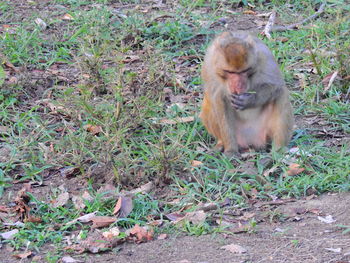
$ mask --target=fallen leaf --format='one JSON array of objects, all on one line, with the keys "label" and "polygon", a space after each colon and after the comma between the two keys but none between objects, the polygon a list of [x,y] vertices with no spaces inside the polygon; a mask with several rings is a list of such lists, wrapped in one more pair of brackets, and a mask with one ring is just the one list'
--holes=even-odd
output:
[{"label": "fallen leaf", "polygon": [[72,196],[72,201],[74,205],[75,209],[80,210],[84,209],[86,206],[84,202],[84,200],[81,196],[75,195]]},{"label": "fallen leaf", "polygon": [[97,135],[102,132],[102,127],[97,125],[94,125],[88,124],[84,126],[85,131],[86,130],[93,135]]},{"label": "fallen leaf", "polygon": [[94,198],[90,195],[88,191],[84,191],[84,194],[83,192],[82,198],[90,202],[94,200]]},{"label": "fallen leaf", "polygon": [[28,205],[30,198],[28,194],[26,193],[31,191],[31,185],[27,183],[22,187],[22,189],[18,191],[17,195],[14,201],[15,201],[16,205],[14,209],[19,215],[21,219],[26,219],[28,216],[30,211],[30,207]]},{"label": "fallen leaf", "polygon": [[27,218],[23,221],[25,222],[40,223],[42,222],[42,218],[30,215],[29,214],[28,218]]},{"label": "fallen leaf", "polygon": [[180,117],[173,119],[163,119],[159,120],[160,123],[165,124],[174,125],[178,123],[184,123],[193,122],[195,118],[193,117],[195,116],[190,116],[186,117]]},{"label": "fallen leaf", "polygon": [[341,250],[343,249],[339,248],[326,248],[324,249],[335,253],[341,253]]},{"label": "fallen leaf", "polygon": [[248,221],[256,216],[256,214],[252,212],[244,212],[242,216],[238,217],[237,220]]},{"label": "fallen leaf", "polygon": [[3,212],[8,213],[10,210],[10,208],[6,206],[0,205],[0,212]]},{"label": "fallen leaf", "polygon": [[92,232],[85,240],[81,241],[81,243],[65,247],[66,250],[73,250],[77,252],[78,253],[82,253],[86,251],[90,252],[95,254],[96,253],[104,252],[110,250],[117,245],[125,241],[124,240],[124,239],[115,238],[111,239],[108,239],[103,236],[100,232]]},{"label": "fallen leaf", "polygon": [[66,205],[69,199],[69,194],[68,192],[64,192],[59,195],[58,196],[55,200],[52,201],[52,207],[55,208],[61,207],[65,205],[65,203]]},{"label": "fallen leaf", "polygon": [[79,263],[84,261],[78,260],[77,260],[69,256],[64,256],[63,258],[62,256],[61,262],[64,263]]},{"label": "fallen leaf", "polygon": [[24,227],[25,225],[23,222],[17,221],[14,223],[5,223],[4,221],[3,225],[6,226],[11,226],[14,227],[12,226],[19,227]]},{"label": "fallen leaf", "polygon": [[243,14],[256,15],[256,12],[252,10],[247,10],[243,11]]},{"label": "fallen leaf", "polygon": [[291,163],[293,164],[290,164],[287,171],[287,175],[290,176],[294,176],[299,174],[305,170],[305,168],[300,167],[300,164],[295,163]]},{"label": "fallen leaf", "polygon": [[22,253],[18,254],[14,254],[13,256],[18,259],[25,259],[31,256],[32,254],[32,252],[30,251],[29,251]]},{"label": "fallen leaf", "polygon": [[118,214],[118,217],[126,218],[131,212],[133,208],[132,198],[128,196],[120,196],[116,204],[114,209],[113,214],[114,215]]},{"label": "fallen leaf", "polygon": [[277,166],[273,166],[269,169],[267,169],[267,170],[263,172],[263,176],[266,177],[267,177],[273,174],[279,167]]},{"label": "fallen leaf", "polygon": [[101,194],[101,197],[105,200],[115,199],[119,198],[120,193],[119,192],[116,188],[116,187],[111,184],[107,184],[103,186],[97,191],[97,194]]},{"label": "fallen leaf", "polygon": [[119,228],[118,227],[114,227],[109,230],[102,233],[103,236],[108,239],[111,239],[115,237],[119,236],[120,232]]},{"label": "fallen leaf", "polygon": [[94,218],[96,213],[97,212],[93,212],[82,216],[67,223],[67,225],[74,223],[80,221],[78,222],[84,223],[88,223],[92,221],[92,218]]},{"label": "fallen leaf", "polygon": [[205,212],[201,210],[193,212],[187,212],[185,218],[190,222],[194,224],[200,224],[205,222],[207,216]]},{"label": "fallen leaf", "polygon": [[178,213],[174,212],[175,213],[166,214],[165,216],[170,220],[176,223],[177,222],[185,218],[185,215],[183,214]]},{"label": "fallen leaf", "polygon": [[337,77],[338,75],[338,71],[334,71],[336,72],[333,72],[324,77],[324,80],[323,78],[322,83],[324,87],[324,92],[325,92],[330,88]]},{"label": "fallen leaf", "polygon": [[129,194],[133,195],[141,193],[144,194],[148,193],[152,190],[153,186],[153,183],[151,182],[149,182],[139,187],[128,192]]},{"label": "fallen leaf", "polygon": [[233,244],[229,244],[231,245],[226,245],[221,247],[220,249],[223,249],[235,254],[242,254],[247,252],[247,250],[243,247],[239,245]]},{"label": "fallen leaf", "polygon": [[145,242],[149,241],[153,239],[153,231],[148,230],[146,227],[140,227],[137,223],[133,228],[128,231],[129,235],[129,237],[137,243]]},{"label": "fallen leaf", "polygon": [[64,20],[74,20],[73,16],[67,13],[63,16],[62,17],[61,19]]},{"label": "fallen leaf", "polygon": [[195,160],[192,160],[191,162],[191,166],[194,167],[198,167],[202,165],[203,163],[203,162]]},{"label": "fallen leaf", "polygon": [[34,20],[37,25],[42,29],[46,29],[47,28],[47,24],[40,18],[37,18]]},{"label": "fallen leaf", "polygon": [[3,63],[4,66],[10,69],[15,72],[19,72],[20,70],[17,68],[11,63],[7,61]]},{"label": "fallen leaf", "polygon": [[336,221],[333,217],[332,215],[329,215],[325,217],[318,216],[318,218],[317,216],[318,220],[320,220],[322,222],[329,224],[336,222]]},{"label": "fallen leaf", "polygon": [[310,209],[309,212],[317,215],[321,215],[322,213],[323,212],[319,209]]},{"label": "fallen leaf", "polygon": [[160,219],[158,220],[153,220],[147,223],[147,225],[154,226],[161,226],[164,222],[164,221]]},{"label": "fallen leaf", "polygon": [[3,239],[8,240],[12,239],[19,231],[18,229],[14,229],[12,230],[7,232],[1,233],[0,234],[0,235]]},{"label": "fallen leaf", "polygon": [[91,220],[93,223],[92,228],[99,228],[106,227],[110,225],[115,222],[116,222],[116,218],[112,217],[104,216],[94,216]]},{"label": "fallen leaf", "polygon": [[206,203],[202,204],[198,204],[197,209],[197,210],[201,210],[205,212],[211,211],[213,210],[217,210],[219,207],[219,205],[215,203]]},{"label": "fallen leaf", "polygon": [[80,172],[80,168],[78,167],[66,167],[59,169],[59,171],[61,175],[62,176],[67,178],[68,179],[72,178],[79,174]]},{"label": "fallen leaf", "polygon": [[157,238],[159,240],[163,240],[167,238],[169,236],[165,233],[160,234]]}]

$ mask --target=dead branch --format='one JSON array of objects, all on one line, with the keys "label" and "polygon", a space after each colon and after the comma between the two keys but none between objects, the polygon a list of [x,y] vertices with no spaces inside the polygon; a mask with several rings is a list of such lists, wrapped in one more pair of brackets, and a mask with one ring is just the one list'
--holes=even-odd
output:
[{"label": "dead branch", "polygon": [[269,39],[271,39],[271,35],[270,34],[271,28],[274,24],[275,23],[276,11],[274,11],[276,10],[272,11],[268,21],[264,29],[263,34]]},{"label": "dead branch", "polygon": [[300,22],[285,26],[272,26],[270,30],[274,32],[278,32],[285,31],[289,30],[296,29],[302,25],[305,24],[311,20],[314,19],[324,12],[324,11],[326,4],[327,3],[322,3],[320,7],[317,12],[301,21]]}]

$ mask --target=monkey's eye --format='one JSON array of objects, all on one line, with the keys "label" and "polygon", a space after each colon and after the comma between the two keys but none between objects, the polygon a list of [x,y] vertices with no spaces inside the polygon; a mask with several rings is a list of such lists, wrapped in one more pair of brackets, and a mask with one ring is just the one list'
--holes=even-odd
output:
[{"label": "monkey's eye", "polygon": [[223,70],[225,73],[230,74],[237,74],[248,73],[249,76],[250,74],[251,73],[253,69],[251,67],[249,68],[248,68],[242,71],[237,71]]}]

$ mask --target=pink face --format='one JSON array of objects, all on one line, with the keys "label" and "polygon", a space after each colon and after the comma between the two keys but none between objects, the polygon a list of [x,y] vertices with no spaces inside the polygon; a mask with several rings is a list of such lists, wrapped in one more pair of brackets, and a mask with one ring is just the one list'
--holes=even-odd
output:
[{"label": "pink face", "polygon": [[246,92],[247,90],[248,75],[246,72],[238,73],[227,72],[227,79],[230,92],[236,94],[241,94]]}]

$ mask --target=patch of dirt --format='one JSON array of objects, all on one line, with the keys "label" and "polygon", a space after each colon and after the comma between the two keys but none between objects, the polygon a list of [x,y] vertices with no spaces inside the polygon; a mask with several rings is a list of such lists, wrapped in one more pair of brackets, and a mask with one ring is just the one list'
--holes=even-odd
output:
[{"label": "patch of dirt", "polygon": [[[111,252],[96,255],[88,254],[70,256],[83,262],[131,262],[140,263],[163,262],[188,263],[209,262],[213,263],[230,262],[268,262],[319,263],[323,262],[336,263],[350,263],[350,234],[342,234],[343,230],[338,225],[350,225],[350,193],[324,195],[311,200],[299,200],[293,203],[288,203],[275,207],[269,207],[269,213],[279,214],[281,218],[288,218],[283,221],[266,220],[258,225],[253,233],[248,233],[229,235],[225,234],[207,235],[198,237],[192,236],[177,237],[173,236],[164,240],[158,240],[141,244],[124,244]],[[241,254],[234,254],[220,248],[229,244],[235,244],[244,247],[248,252]],[[0,263],[13,262],[11,254],[5,247],[0,256]],[[337,221],[330,223],[322,222],[319,217],[325,218],[330,215]],[[255,208],[256,215],[266,215],[268,210],[261,208]],[[39,253],[40,260],[37,262],[45,262],[45,256]]]}]

